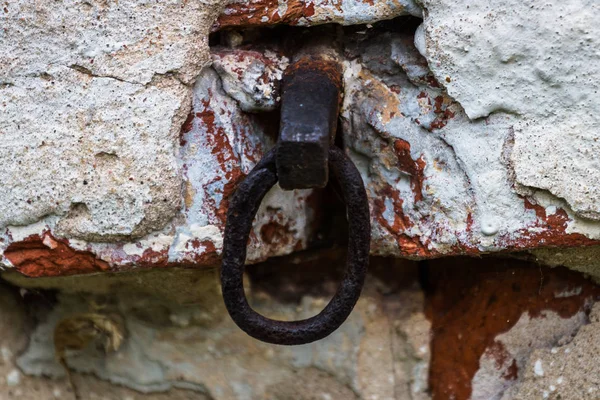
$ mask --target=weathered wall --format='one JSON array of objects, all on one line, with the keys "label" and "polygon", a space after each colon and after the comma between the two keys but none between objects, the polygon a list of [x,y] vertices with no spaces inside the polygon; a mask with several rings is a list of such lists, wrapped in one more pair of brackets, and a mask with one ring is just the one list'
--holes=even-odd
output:
[{"label": "weathered wall", "polygon": [[[410,2],[248,2],[225,4],[220,2],[94,3],[72,1],[54,9],[24,0],[6,5],[0,46],[2,147],[0,151],[2,263],[36,277],[142,266],[218,264],[228,195],[273,141],[273,129],[261,115],[278,107],[278,81],[290,58],[277,44],[254,46],[244,31],[230,31],[227,45],[208,50],[208,35],[211,30],[285,23],[303,26],[332,22],[345,24],[370,23],[404,15],[423,16],[423,24],[416,29],[370,27],[341,34],[346,86],[342,116],[346,149],[359,167],[366,182],[371,203],[374,254],[419,257],[594,244],[599,236],[596,146],[597,41],[594,3],[484,3],[425,1],[420,6]],[[255,225],[249,260],[255,261],[307,247],[314,233],[317,202],[309,192],[284,193],[274,188]],[[81,261],[67,265],[64,260],[70,257]]]},{"label": "weathered wall", "polygon": [[[600,201],[599,128],[600,44],[599,5],[591,0],[546,1],[346,0],[231,1],[218,0],[120,1],[61,1],[51,4],[20,0],[0,5],[0,261],[5,278],[23,290],[2,289],[0,317],[8,321],[1,340],[0,393],[36,398],[31,389],[57,398],[70,389],[64,378],[59,385],[35,376],[64,377],[65,369],[55,358],[61,329],[80,322],[76,335],[91,324],[104,329],[94,340],[99,345],[66,354],[76,384],[93,398],[109,391],[114,398],[164,391],[181,398],[240,399],[251,398],[294,399],[306,388],[306,398],[427,399],[597,398],[599,364],[593,357],[598,327],[598,287],[575,272],[514,261],[456,259],[417,264],[404,260],[374,262],[389,275],[371,276],[364,296],[343,329],[321,343],[293,349],[274,348],[248,339],[226,316],[212,268],[219,265],[228,200],[239,182],[275,142],[278,128],[279,80],[294,55],[289,43],[301,28],[335,22],[340,27],[329,29],[343,65],[345,87],[340,122],[344,149],[359,168],[370,200],[373,255],[424,260],[448,256],[496,253],[574,269],[599,280]],[[285,192],[276,187],[267,195],[256,218],[249,244],[248,262],[255,263],[325,244],[343,213],[326,192],[309,190]],[[283,289],[311,294],[291,300],[278,298],[282,292],[252,288],[251,297],[261,311],[292,319],[321,309],[338,277],[298,289],[288,282]],[[25,298],[39,291],[43,299],[31,320]],[[324,268],[342,261],[322,254],[314,262]],[[105,385],[106,381],[123,384],[123,389]]]}]

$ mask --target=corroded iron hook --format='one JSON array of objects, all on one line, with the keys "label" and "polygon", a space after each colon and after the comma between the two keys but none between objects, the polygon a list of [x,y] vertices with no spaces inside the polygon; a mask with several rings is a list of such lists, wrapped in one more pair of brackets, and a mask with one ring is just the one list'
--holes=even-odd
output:
[{"label": "corroded iron hook", "polygon": [[[360,174],[350,159],[339,149],[332,145],[338,115],[340,82],[335,80],[337,75],[329,70],[323,71],[318,64],[308,63],[291,66],[282,96],[282,127],[278,146],[267,153],[238,187],[230,202],[225,230],[221,274],[222,291],[226,307],[234,322],[249,335],[264,342],[285,345],[296,345],[308,343],[324,338],[333,332],[347,319],[359,298],[367,271],[370,246],[370,216],[366,192]],[[246,256],[246,247],[254,218],[264,196],[278,181],[284,189],[322,187],[327,183],[329,172],[339,184],[346,207],[346,211],[349,227],[349,235],[346,271],[340,286],[328,305],[316,316],[303,320],[286,322],[269,319],[257,313],[249,305],[243,288],[243,275]],[[305,105],[304,109],[294,114],[292,105]],[[319,90],[311,90],[310,86],[317,87]],[[303,83],[311,83],[307,89]],[[317,112],[318,107],[326,108]]]}]

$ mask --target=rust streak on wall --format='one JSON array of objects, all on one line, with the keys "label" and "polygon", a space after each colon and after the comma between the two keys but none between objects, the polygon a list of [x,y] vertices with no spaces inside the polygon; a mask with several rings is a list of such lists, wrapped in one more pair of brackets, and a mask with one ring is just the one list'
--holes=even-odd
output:
[{"label": "rust streak on wall", "polygon": [[[266,26],[276,24],[283,24],[296,25],[303,18],[311,18],[315,13],[315,6],[313,3],[300,0],[291,0],[287,2],[283,15],[279,15],[280,9],[279,0],[252,0],[242,2],[229,4],[219,18],[213,27],[213,31],[227,27],[233,27]],[[330,4],[334,8],[341,12],[341,6],[336,2],[326,1],[320,4],[321,7]]]},{"label": "rust streak on wall", "polygon": [[15,267],[19,272],[29,277],[52,276],[61,276],[106,271],[110,269],[109,265],[104,261],[97,259],[91,252],[76,250],[70,247],[67,240],[57,239],[47,232],[41,236],[37,235],[33,235],[21,241],[10,244],[3,254]]},{"label": "rust streak on wall", "polygon": [[398,161],[400,169],[404,172],[410,175],[411,187],[414,193],[414,198],[415,202],[423,200],[423,193],[422,195],[424,176],[425,162],[422,156],[415,160],[412,157],[410,151],[411,147],[409,142],[401,139],[396,139],[394,143],[394,148]]}]

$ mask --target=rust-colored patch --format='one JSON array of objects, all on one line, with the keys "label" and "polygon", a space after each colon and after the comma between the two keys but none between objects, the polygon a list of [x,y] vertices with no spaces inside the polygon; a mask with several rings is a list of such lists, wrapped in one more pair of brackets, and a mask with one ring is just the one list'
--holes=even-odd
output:
[{"label": "rust-colored patch", "polygon": [[434,105],[433,111],[437,116],[431,124],[431,129],[440,129],[447,125],[448,121],[455,116],[455,113],[451,111],[450,106],[454,103],[452,99],[446,96],[438,95],[434,100]]},{"label": "rust-colored patch", "polygon": [[[523,313],[528,313],[533,317],[540,317],[543,310],[552,310],[564,318],[569,318],[589,305],[589,300],[600,298],[600,287],[583,278],[582,274],[563,268],[547,268],[523,261],[495,259],[447,258],[429,262],[428,290],[426,312],[432,323],[433,338],[431,344],[432,357],[430,371],[430,386],[434,400],[443,399],[468,400],[472,393],[471,381],[479,368],[479,361],[484,352],[491,352],[499,365],[508,365],[506,350],[495,341],[496,336],[511,329]],[[555,294],[581,287],[580,295],[557,298]],[[518,369],[515,362],[504,376],[508,380],[515,380],[518,375]]]},{"label": "rust-colored patch", "polygon": [[151,248],[147,248],[140,257],[140,258],[135,261],[135,265],[141,267],[146,267],[150,268],[155,267],[164,267],[169,265],[168,260],[168,248],[160,251],[155,251]]},{"label": "rust-colored patch", "polygon": [[192,129],[193,128],[194,114],[190,113],[186,119],[182,127],[180,134],[180,146],[184,146],[187,142],[185,139],[185,134],[189,133]]},{"label": "rust-colored patch", "polygon": [[260,233],[261,238],[263,242],[270,245],[275,244],[283,246],[289,244],[294,233],[289,229],[289,226],[281,224],[275,221],[272,221],[261,226]]},{"label": "rust-colored patch", "polygon": [[[342,94],[343,78],[343,73],[340,63],[323,59],[306,56],[297,61],[291,65],[285,70],[283,79],[288,80],[293,76],[302,71],[305,81],[296,83],[303,85],[312,85],[319,84],[324,80],[332,82]],[[287,86],[287,90],[293,87],[290,82]],[[342,99],[340,95],[340,103]]]},{"label": "rust-colored patch", "polygon": [[422,193],[423,187],[425,162],[422,156],[415,160],[413,160],[410,151],[411,147],[409,142],[398,138],[394,143],[394,150],[398,159],[400,169],[404,172],[410,175],[411,187],[413,191],[415,202],[421,201],[424,198]]},{"label": "rust-colored patch", "polygon": [[189,181],[185,181],[184,185],[184,202],[185,206],[188,210],[192,207],[194,199],[195,194],[195,190],[193,186]]},{"label": "rust-colored patch", "polygon": [[119,270],[122,271],[131,269],[135,267],[138,268],[197,268],[211,267],[220,264],[221,257],[212,241],[208,240],[200,240],[196,238],[188,241],[185,245],[185,255],[181,261],[175,262],[168,261],[168,256],[169,250],[165,249],[160,251],[155,251],[150,248],[145,249],[143,253],[140,257],[136,257],[133,262],[120,266]]},{"label": "rust-colored patch", "polygon": [[[280,24],[297,25],[300,20],[305,19],[309,19],[315,15],[317,11],[313,2],[301,0],[289,0],[282,16],[280,13],[280,2],[277,0],[252,0],[248,1],[230,3],[219,17],[212,29],[214,31],[224,28],[231,27],[239,27],[268,26],[276,24]],[[318,7],[322,9],[329,8],[331,12],[335,11],[342,12],[340,1],[325,0],[319,3]]]},{"label": "rust-colored patch", "polygon": [[[402,207],[403,201],[400,197],[400,192],[391,186],[387,185],[377,191],[376,195],[372,199],[372,218],[376,219],[382,227],[383,227],[392,235],[396,238],[401,256],[412,257],[430,257],[434,254],[422,243],[419,237],[412,237],[405,234],[404,232],[413,225],[409,218],[405,216]],[[393,212],[386,212],[386,199],[392,200]],[[386,215],[393,215],[393,220],[391,221],[386,218]]]},{"label": "rust-colored patch", "polygon": [[518,372],[519,370],[515,359],[513,359],[511,364],[506,373],[503,377],[506,380],[516,380],[518,377]]},{"label": "rust-colored patch", "polygon": [[370,114],[367,118],[370,125],[377,130],[389,123],[393,119],[396,117],[404,117],[400,111],[401,109],[401,102],[397,95],[392,90],[392,89],[377,79],[366,69],[362,69],[359,75],[360,79],[365,83],[364,88],[377,106],[372,114]]},{"label": "rust-colored patch", "polygon": [[3,254],[15,267],[15,269],[24,275],[31,277],[54,276],[61,276],[106,271],[110,269],[109,264],[104,261],[97,259],[93,253],[85,251],[76,250],[69,247],[67,240],[54,238],[48,231],[41,236],[37,235],[32,235],[24,240],[10,244]]},{"label": "rust-colored patch", "polygon": [[426,79],[426,80],[429,86],[433,88],[439,88],[443,87],[441,85],[433,75],[433,74],[429,73]]},{"label": "rust-colored patch", "polygon": [[[201,249],[201,252],[196,252],[192,251],[193,259],[189,266],[194,267],[198,265],[208,266],[211,265],[215,265],[219,263],[221,259],[213,242],[209,240],[202,240],[194,239],[187,244],[186,247],[191,246],[194,250]],[[187,262],[183,262],[182,266],[188,266]]]},{"label": "rust-colored patch", "polygon": [[568,225],[569,218],[567,214],[563,209],[558,209],[553,215],[547,215],[544,207],[531,203],[526,197],[524,200],[526,209],[534,210],[540,221],[534,228],[539,228],[534,231],[530,228],[525,228],[510,235],[516,239],[505,237],[499,238],[499,243],[509,251],[543,247],[577,247],[594,245],[598,245],[600,241],[591,239],[582,234],[566,232]]},{"label": "rust-colored patch", "polygon": [[[207,138],[207,143],[210,147],[212,153],[216,158],[221,168],[224,173],[224,177],[227,182],[223,185],[222,194],[222,199],[220,204],[212,204],[216,210],[216,217],[221,224],[225,224],[226,219],[226,215],[230,197],[238,183],[243,179],[244,175],[241,169],[239,160],[223,128],[215,124],[215,112],[210,105],[209,99],[202,102],[203,110],[196,113],[196,117],[200,118],[208,131]],[[213,196],[207,193],[207,198],[209,202],[214,202]],[[217,177],[215,181],[221,179],[221,177]]]}]

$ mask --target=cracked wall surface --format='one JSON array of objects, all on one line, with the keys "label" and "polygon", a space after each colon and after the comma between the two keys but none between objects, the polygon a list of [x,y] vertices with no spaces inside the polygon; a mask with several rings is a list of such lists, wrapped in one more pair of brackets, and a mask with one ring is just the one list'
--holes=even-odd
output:
[{"label": "cracked wall surface", "polygon": [[[0,130],[4,139],[0,153],[2,262],[32,276],[53,275],[124,269],[139,266],[218,264],[228,199],[237,184],[275,141],[280,76],[294,54],[285,48],[285,30],[279,40],[262,43],[251,28],[281,24],[308,26],[332,22],[348,26],[337,33],[344,69],[345,91],[341,119],[345,149],[359,167],[366,184],[372,212],[372,254],[419,258],[595,244],[600,234],[597,218],[597,180],[595,102],[597,89],[595,4],[586,2],[515,4],[510,1],[474,4],[440,1],[406,2],[230,2],[93,3],[73,1],[51,9],[29,0],[8,4],[0,17],[4,23],[0,45]],[[308,191],[285,193],[275,188],[259,213],[250,245],[249,262],[308,247],[318,231],[319,195]],[[208,34],[223,28],[220,42],[209,51]],[[544,23],[557,17],[557,26]]]},{"label": "cracked wall surface", "polygon": [[[564,200],[570,214],[590,220],[598,220],[598,196],[599,170],[597,160],[598,120],[593,110],[598,108],[598,28],[595,22],[599,7],[594,1],[574,1],[565,2],[530,2],[506,1],[474,4],[439,1],[423,1],[426,12],[423,31],[425,46],[424,52],[432,71],[450,95],[459,102],[471,120],[485,118],[493,114],[509,114],[514,131],[514,145],[510,161],[518,191],[535,197],[535,192],[542,192],[539,202],[547,208]],[[548,192],[558,199],[543,199],[544,192]]]}]

